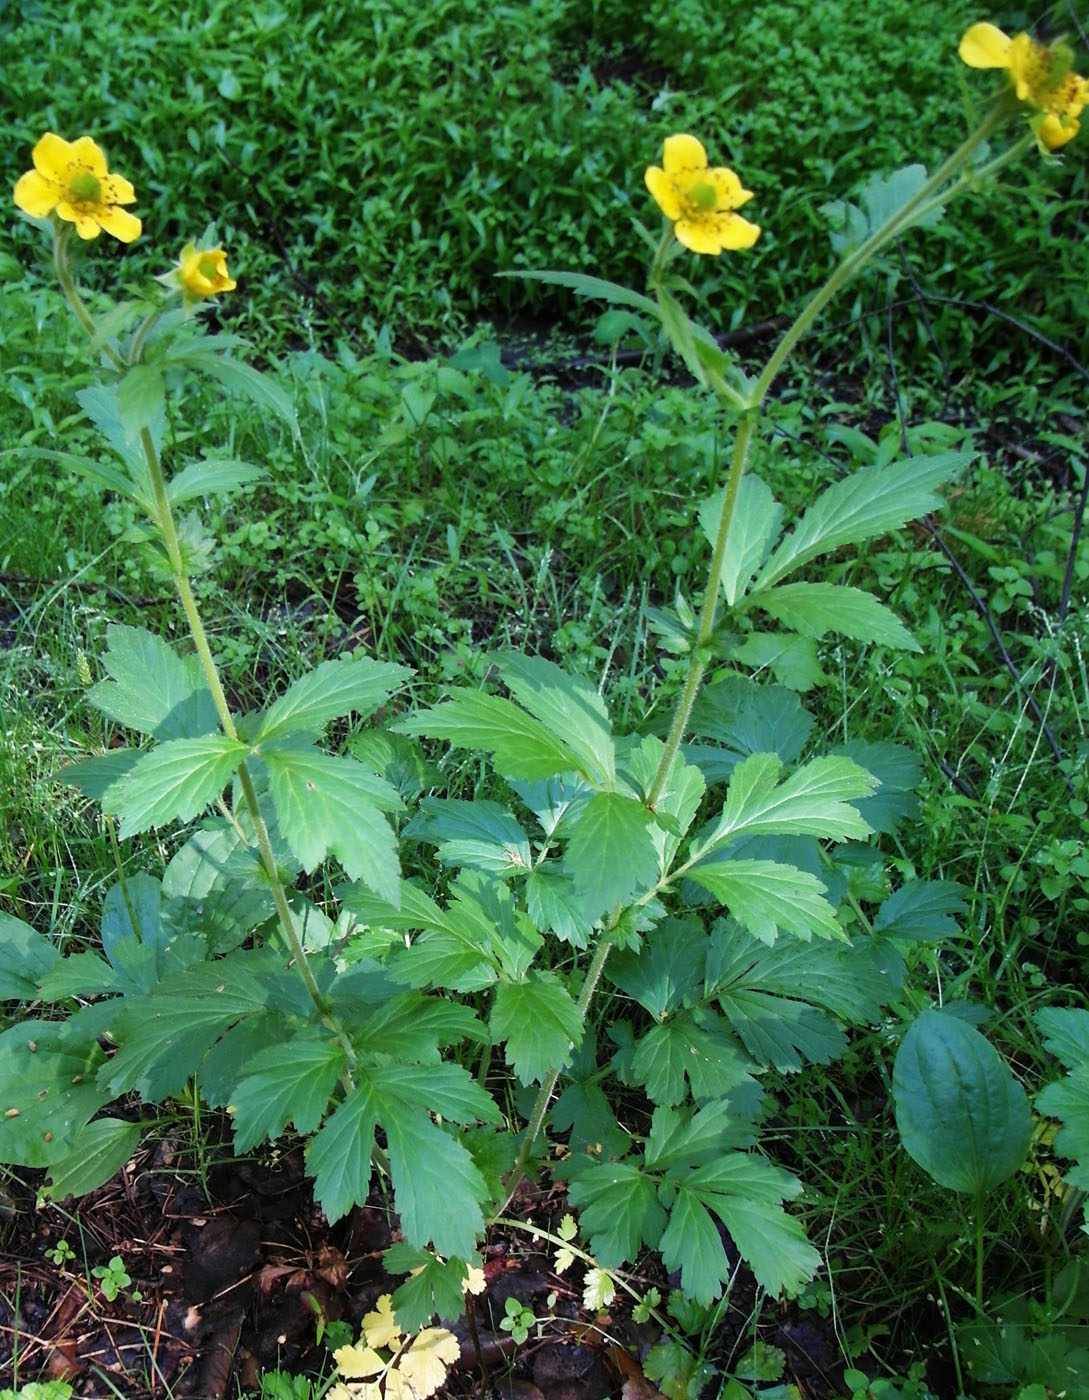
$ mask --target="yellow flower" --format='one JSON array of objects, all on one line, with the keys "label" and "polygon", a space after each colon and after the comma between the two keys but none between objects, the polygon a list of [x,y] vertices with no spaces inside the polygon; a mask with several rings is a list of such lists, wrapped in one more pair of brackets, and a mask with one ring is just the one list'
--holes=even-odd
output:
[{"label": "yellow flower", "polygon": [[226,262],[226,253],[222,247],[200,248],[190,242],[183,248],[176,272],[175,282],[191,299],[201,299],[235,289],[237,283],[229,277]]},{"label": "yellow flower", "polygon": [[78,235],[85,240],[94,239],[102,229],[127,244],[139,237],[142,227],[140,219],[117,206],[135,203],[136,196],[132,185],[123,177],[109,173],[103,153],[90,137],[82,136],[71,144],[50,131],[40,139],[33,151],[34,170],[24,173],[15,186],[14,199],[19,208],[34,217],[45,217],[54,211],[61,219],[75,224]]},{"label": "yellow flower", "polygon": [[674,233],[679,242],[693,252],[717,255],[725,249],[736,250],[752,247],[761,229],[734,212],[754,196],[743,188],[738,178],[730,169],[709,167],[704,146],[691,135],[679,134],[667,138],[664,144],[663,167],[651,166],[645,172],[646,186],[665,216],[674,223]]},{"label": "yellow flower", "polygon": [[1040,115],[1032,121],[1039,143],[1048,150],[1056,149],[1075,137],[1079,128],[1078,116],[1089,102],[1089,81],[1072,71],[1072,51],[1061,43],[1048,49],[1024,32],[1011,38],[991,23],[981,22],[970,27],[961,40],[958,51],[962,60],[972,68],[1006,68],[1018,100],[1035,107]]}]

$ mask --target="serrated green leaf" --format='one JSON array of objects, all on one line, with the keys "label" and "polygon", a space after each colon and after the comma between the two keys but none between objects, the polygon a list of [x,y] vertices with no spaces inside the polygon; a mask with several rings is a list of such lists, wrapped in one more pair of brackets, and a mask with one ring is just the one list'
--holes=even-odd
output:
[{"label": "serrated green leaf", "polygon": [[82,1196],[106,1183],[123,1168],[138,1146],[141,1135],[141,1123],[109,1118],[97,1118],[86,1124],[79,1133],[72,1153],[51,1164],[47,1183],[41,1194],[62,1203],[68,1196]]},{"label": "serrated green leaf", "polygon": [[668,1218],[658,1199],[656,1182],[633,1163],[583,1163],[572,1173],[568,1190],[569,1201],[579,1210],[581,1227],[598,1262],[606,1268],[616,1268],[636,1258],[643,1243],[652,1249],[657,1247]]},{"label": "serrated green leaf", "polygon": [[308,873],[330,854],[340,861],[350,879],[360,880],[386,900],[395,903],[401,891],[396,837],[382,813],[404,805],[392,787],[353,759],[331,757],[311,747],[290,746],[282,740],[279,747],[268,743],[260,751],[269,776],[269,787],[280,827],[293,853]]},{"label": "serrated green leaf", "polygon": [[433,1252],[416,1248],[404,1242],[396,1242],[383,1255],[383,1267],[388,1274],[408,1273],[409,1277],[393,1292],[391,1304],[394,1315],[406,1334],[413,1333],[428,1325],[435,1316],[444,1321],[452,1321],[464,1314],[466,1303],[462,1284],[468,1273],[468,1265],[459,1259],[442,1260]]},{"label": "serrated green leaf", "polygon": [[787,628],[804,637],[819,639],[831,631],[855,640],[913,651],[922,650],[915,639],[899,619],[870,593],[854,587],[824,582],[799,582],[756,591],[750,595],[749,601]]},{"label": "serrated green leaf", "polygon": [[772,944],[782,931],[807,940],[814,935],[830,938],[841,938],[845,936],[835,916],[835,911],[826,898],[827,887],[813,876],[792,866],[766,860],[712,859],[690,866],[686,873],[724,905],[738,922],[764,942]]},{"label": "serrated green leaf", "polygon": [[546,864],[532,870],[526,879],[524,889],[527,911],[535,927],[542,932],[551,931],[560,939],[580,949],[587,947],[592,925],[585,915],[571,879],[552,865]]},{"label": "serrated green leaf", "polygon": [[235,1153],[243,1154],[261,1142],[279,1136],[290,1121],[300,1133],[312,1133],[318,1128],[329,1106],[329,1098],[344,1067],[345,1055],[344,1048],[327,1033],[315,1027],[307,1027],[280,1044],[265,1048],[250,1059],[233,1093]]},{"label": "serrated green leaf", "polygon": [[259,854],[233,825],[225,821],[209,824],[194,833],[170,861],[162,877],[163,922],[172,937],[188,933],[201,936],[209,955],[224,953],[239,945],[250,931],[275,914],[275,900]]},{"label": "serrated green leaf", "polygon": [[782,765],[775,754],[755,754],[734,767],[721,816],[711,823],[711,832],[701,840],[698,853],[701,857],[741,835],[808,834],[831,840],[863,839],[870,831],[855,808],[847,804],[851,798],[867,796],[876,787],[874,777],[846,758],[818,757],[791,773],[783,783],[777,782]]},{"label": "serrated green leaf", "polygon": [[330,1224],[334,1224],[355,1205],[365,1203],[369,1192],[372,1170],[371,1156],[378,1113],[368,1083],[357,1086],[331,1115],[308,1145],[306,1153],[307,1168],[314,1176],[314,1196]]},{"label": "serrated green leaf", "polygon": [[156,367],[146,363],[137,363],[126,370],[117,387],[117,406],[120,419],[129,440],[135,442],[138,438],[141,430],[162,417],[165,403],[165,389],[161,371]]},{"label": "serrated green leaf", "polygon": [[182,659],[164,641],[144,629],[112,624],[107,630],[108,648],[101,661],[112,679],[95,684],[88,693],[91,704],[119,723],[160,740],[199,737],[218,729],[218,715],[196,658]]},{"label": "serrated green leaf", "polygon": [[905,1151],[942,1186],[980,1197],[1013,1175],[1024,1161],[1033,1129],[1026,1094],[996,1051],[978,1031],[956,1016],[928,1009],[915,1020],[903,1039],[894,1064],[892,1088],[897,1123]]},{"label": "serrated green leaf", "polygon": [[[378,1058],[438,1065],[441,1059],[439,1047],[467,1041],[487,1044],[488,1034],[469,1006],[462,1006],[443,998],[422,995],[416,991],[398,993],[380,1003],[361,1007],[339,993],[345,980],[343,974],[332,987],[330,1002],[350,1017],[353,1042],[360,1054],[372,1053]],[[438,1099],[431,1106],[448,1117],[456,1117],[459,1108],[452,1102],[441,1108]],[[475,1116],[486,1116],[487,1100],[474,1100]],[[446,1070],[442,1069],[433,1081],[434,1094],[439,1095]]]},{"label": "serrated green leaf", "polygon": [[624,950],[613,954],[607,966],[607,975],[614,984],[639,1003],[656,1021],[663,1020],[683,1003],[685,998],[698,994],[702,988],[707,935],[698,919],[667,919],[649,934],[643,947],[637,950]]},{"label": "serrated green leaf", "polygon": [[720,1017],[704,1012],[698,1021],[692,1012],[683,1012],[664,1023],[654,1026],[638,1040],[631,1068],[633,1078],[644,1086],[650,1099],[657,1104],[673,1105],[681,1102],[689,1091],[696,1103],[725,1096],[750,1080],[750,1063],[742,1056]]},{"label": "serrated green leaf", "polygon": [[527,836],[510,811],[498,803],[480,799],[471,801],[425,798],[420,804],[417,813],[403,829],[403,838],[434,842],[438,847],[437,856],[446,866],[466,866],[500,876],[531,869],[533,859]]},{"label": "serrated green leaf", "polygon": [[[756,570],[762,565],[781,526],[783,507],[776,501],[767,485],[759,478],[750,474],[742,479],[723,560],[722,587],[728,604],[733,607],[743,595]],[[725,489],[716,493],[699,508],[698,517],[704,534],[710,544],[714,546]]]},{"label": "serrated green leaf", "polygon": [[682,1185],[678,1189],[669,1213],[668,1225],[661,1237],[660,1247],[663,1263],[668,1270],[680,1270],[681,1287],[686,1295],[705,1307],[717,1300],[730,1273],[730,1265],[714,1221],[700,1199]]},{"label": "serrated green leaf", "polygon": [[166,493],[172,505],[177,506],[191,499],[226,495],[245,486],[253,484],[268,477],[265,470],[235,459],[207,458],[191,464],[175,474],[167,484]]},{"label": "serrated green leaf", "polygon": [[506,1056],[522,1083],[541,1081],[548,1072],[566,1064],[573,1047],[577,1047],[582,1037],[583,1025],[574,1002],[553,974],[542,971],[530,974],[526,981],[501,983],[496,990],[490,1021],[493,1041],[506,1044]]},{"label": "serrated green leaf", "polygon": [[174,821],[189,821],[203,811],[221,794],[248,751],[246,745],[219,734],[210,734],[199,738],[167,740],[142,756],[123,779],[107,793],[106,810],[120,815],[119,835],[122,839]]},{"label": "serrated green leaf", "polygon": [[831,751],[836,755],[841,754],[851,759],[878,779],[879,787],[872,796],[853,802],[860,813],[876,833],[894,834],[903,821],[916,815],[919,806],[915,791],[922,779],[922,766],[916,752],[904,746],[883,741],[853,740]]},{"label": "serrated green leaf", "polygon": [[652,887],[657,880],[658,858],[649,830],[651,815],[639,801],[616,792],[598,792],[591,797],[571,826],[563,867],[572,876],[576,891],[587,917],[592,919]]},{"label": "serrated green leaf", "polygon": [[951,478],[970,462],[970,453],[948,452],[926,457],[909,457],[889,464],[863,467],[827,488],[803,514],[793,529],[771,556],[753,585],[752,592],[768,589],[779,580],[824,553],[894,531],[907,522],[940,509],[941,501],[934,489]]},{"label": "serrated green leaf", "polygon": [[394,727],[398,732],[445,739],[456,747],[492,753],[496,769],[502,776],[513,779],[539,780],[578,769],[578,763],[573,751],[549,732],[543,724],[510,700],[476,691],[460,691],[434,708],[400,720]]},{"label": "serrated green leaf", "polygon": [[293,731],[319,736],[331,721],[349,713],[365,718],[386,701],[392,693],[409,679],[412,673],[410,668],[363,657],[343,657],[320,663],[316,668],[290,685],[285,693],[268,708],[261,719],[254,742],[259,744]]},{"label": "serrated green leaf", "polygon": [[1044,1038],[1043,1045],[1048,1052],[1056,1056],[1067,1069],[1075,1069],[1089,1063],[1089,1011],[1079,1008],[1046,1007],[1036,1012],[1035,1019]]},{"label": "serrated green leaf", "polygon": [[474,1251],[485,1224],[481,1203],[488,1199],[488,1188],[467,1150],[423,1113],[404,1114],[393,1111],[387,1101],[382,1116],[388,1147],[395,1202],[402,1229],[410,1243],[433,1244],[439,1254],[468,1254]]},{"label": "serrated green leaf", "polygon": [[717,1101],[695,1110],[688,1107],[657,1106],[654,1111],[645,1149],[645,1164],[662,1172],[678,1166],[693,1167],[721,1158],[726,1152],[750,1146],[755,1135],[749,1122],[732,1117],[726,1101]]},{"label": "serrated green leaf", "polygon": [[258,408],[276,415],[297,434],[298,430],[296,414],[290,398],[272,379],[240,360],[228,359],[209,351],[210,337],[198,351],[182,347],[167,358],[173,363],[181,363],[215,378],[231,391],[248,399]]},{"label": "serrated green leaf", "polygon": [[659,308],[654,301],[625,287],[606,280],[584,274],[553,270],[535,271],[519,270],[515,272],[502,272],[497,275],[543,282],[568,288],[583,296],[605,300],[617,305],[628,306],[641,311],[659,322],[661,318]]},{"label": "serrated green leaf", "polygon": [[756,987],[750,990],[736,985],[719,993],[719,1004],[727,1020],[738,1035],[748,1053],[761,1066],[772,1066],[781,1073],[797,1072],[804,1063],[825,1064],[838,1058],[846,1051],[847,1041],[844,1032],[829,1016],[804,1002],[780,995],[772,995]]},{"label": "serrated green leaf", "polygon": [[965,910],[964,888],[956,882],[915,879],[908,882],[883,902],[873,920],[873,930],[887,937],[920,941],[937,941],[954,936],[960,931],[955,916]]},{"label": "serrated green leaf", "polygon": [[825,682],[825,676],[819,661],[816,644],[813,640],[788,633],[777,632],[771,633],[753,631],[731,652],[731,659],[756,671],[768,671],[779,684],[797,692],[804,693]]},{"label": "serrated green leaf", "polygon": [[58,779],[77,786],[81,792],[93,800],[104,803],[111,792],[118,788],[142,757],[141,750],[132,748],[112,750],[107,753],[66,765],[58,773]]},{"label": "serrated green leaf", "polygon": [[213,963],[198,963],[163,978],[151,995],[127,1003],[114,1022],[114,1035],[120,1047],[99,1076],[114,1095],[135,1088],[145,1099],[158,1100],[180,1091],[217,1038],[248,1015],[262,1012],[274,1001],[268,979],[281,971],[279,960],[270,949],[236,952]]},{"label": "serrated green leaf", "polygon": [[589,682],[540,657],[509,652],[498,655],[495,660],[504,681],[519,704],[537,718],[558,741],[570,748],[577,758],[577,767],[594,786],[611,789],[615,781],[615,751],[608,711],[597,689]]},{"label": "serrated green leaf", "polygon": [[29,1002],[37,996],[40,983],[61,961],[60,953],[53,943],[45,938],[24,922],[9,915],[0,913],[0,946],[4,954],[0,967],[0,1001],[11,1001]]},{"label": "serrated green leaf", "polygon": [[[664,785],[655,803],[654,811],[655,819],[648,829],[658,854],[658,875],[663,877],[667,873],[679,848],[695,817],[706,791],[706,783],[701,770],[678,754],[674,759]],[[662,741],[647,735],[626,757],[631,776],[644,796],[649,792],[665,749]]]}]

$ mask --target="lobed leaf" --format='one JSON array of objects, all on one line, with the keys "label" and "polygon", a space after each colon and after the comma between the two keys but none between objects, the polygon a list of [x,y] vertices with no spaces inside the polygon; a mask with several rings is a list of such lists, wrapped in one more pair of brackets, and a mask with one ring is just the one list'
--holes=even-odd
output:
[{"label": "lobed leaf", "polygon": [[412,675],[410,668],[365,657],[343,657],[323,662],[291,685],[264,713],[260,719],[254,742],[260,744],[294,731],[319,737],[331,721],[352,712],[365,719]]}]

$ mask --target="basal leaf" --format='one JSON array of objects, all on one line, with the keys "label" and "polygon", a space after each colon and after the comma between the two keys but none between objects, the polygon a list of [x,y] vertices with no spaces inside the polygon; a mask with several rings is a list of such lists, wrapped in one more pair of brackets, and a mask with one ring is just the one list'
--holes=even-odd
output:
[{"label": "basal leaf", "polygon": [[656,302],[623,286],[589,275],[564,271],[539,270],[535,271],[519,270],[515,272],[501,272],[500,276],[516,276],[522,279],[539,281],[568,288],[583,296],[605,300],[617,305],[631,306],[656,320],[660,320],[660,312]]},{"label": "basal leaf", "polygon": [[572,1172],[568,1190],[569,1201],[579,1210],[581,1231],[588,1237],[593,1254],[604,1268],[619,1267],[636,1258],[643,1244],[650,1248],[657,1247],[668,1218],[658,1199],[656,1181],[633,1163],[623,1162],[605,1163],[585,1162]]},{"label": "basal leaf", "polygon": [[434,842],[438,847],[437,856],[446,866],[465,866],[501,876],[530,869],[533,860],[527,836],[509,810],[498,803],[481,799],[472,801],[426,798],[420,804],[418,812],[401,832],[405,838]]},{"label": "basal leaf", "polygon": [[349,713],[365,718],[386,701],[392,692],[405,683],[412,674],[410,668],[364,657],[343,657],[322,663],[288,687],[287,691],[269,707],[261,718],[254,742],[259,744],[294,731],[320,736],[331,721]]},{"label": "basal leaf", "polygon": [[101,661],[112,679],[99,682],[87,693],[92,705],[119,723],[160,740],[200,737],[218,729],[218,714],[195,656],[183,660],[164,641],[145,629],[113,624],[107,630],[108,648]]},{"label": "basal leaf", "polygon": [[771,1066],[781,1073],[798,1072],[804,1063],[826,1064],[840,1057],[846,1049],[847,1041],[844,1032],[828,1014],[801,1000],[740,985],[720,990],[718,1004],[750,1056],[762,1067]]},{"label": "basal leaf", "polygon": [[1011,1177],[1023,1164],[1033,1130],[1027,1095],[997,1052],[979,1032],[955,1015],[928,1009],[919,1015],[904,1037],[894,1064],[892,1087],[897,1123],[905,1151],[942,1186],[982,1197],[986,1192]]},{"label": "basal leaf", "polygon": [[0,963],[0,1001],[13,1001],[28,1002],[36,997],[43,978],[61,962],[61,954],[55,945],[24,922],[9,915],[0,913],[0,946],[3,950],[3,959]]},{"label": "basal leaf", "polygon": [[236,1154],[244,1153],[263,1141],[279,1136],[290,1121],[300,1133],[312,1133],[318,1128],[329,1106],[329,1098],[344,1067],[345,1055],[343,1047],[326,1031],[310,1026],[278,1044],[263,1049],[249,1061],[232,1097],[234,1113],[234,1143]]},{"label": "basal leaf", "polygon": [[714,1221],[699,1197],[681,1184],[670,1209],[667,1227],[661,1237],[660,1249],[664,1266],[669,1270],[679,1270],[682,1291],[690,1298],[705,1308],[719,1297],[730,1272],[729,1261]]},{"label": "basal leaf", "polygon": [[824,582],[799,582],[762,590],[751,595],[749,601],[787,628],[804,637],[819,639],[831,631],[858,641],[914,651],[922,649],[903,623],[871,594],[858,588]]},{"label": "basal leaf", "polygon": [[335,1223],[355,1205],[364,1203],[368,1197],[372,1172],[372,1154],[378,1110],[368,1083],[357,1086],[331,1115],[308,1145],[306,1156],[308,1170],[314,1175],[314,1196],[330,1224]]},{"label": "basal leaf", "polygon": [[403,805],[392,787],[353,759],[331,757],[310,746],[290,746],[286,741],[272,742],[261,749],[279,825],[293,852],[308,873],[330,854],[339,859],[350,879],[360,880],[386,900],[395,903],[400,895],[399,868],[395,835],[382,813]]},{"label": "basal leaf", "polygon": [[52,1163],[46,1185],[41,1194],[61,1203],[69,1196],[82,1196],[104,1184],[119,1172],[136,1150],[141,1136],[141,1123],[108,1118],[95,1118],[82,1128],[69,1155]]},{"label": "basal leaf", "polygon": [[964,888],[956,882],[915,879],[907,882],[883,902],[873,920],[873,930],[887,937],[917,941],[936,941],[955,936],[960,930],[955,916],[965,910]]},{"label": "basal leaf", "polygon": [[209,734],[199,738],[167,740],[142,756],[123,779],[107,795],[107,810],[120,814],[119,836],[123,839],[145,830],[176,821],[188,821],[200,814],[221,794],[247,753],[247,746],[222,734]]},{"label": "basal leaf", "polygon": [[579,764],[574,751],[554,735],[538,720],[510,700],[482,692],[462,690],[432,709],[414,714],[397,722],[395,729],[400,732],[447,740],[457,747],[493,753],[496,770],[506,778],[536,780],[578,770]]},{"label": "basal leaf", "polygon": [[573,1001],[553,974],[542,971],[530,974],[525,981],[502,983],[497,987],[490,1020],[493,1041],[505,1043],[507,1059],[523,1083],[539,1081],[550,1071],[563,1066],[582,1037],[582,1022]]},{"label": "basal leaf", "polygon": [[638,950],[624,950],[612,955],[607,966],[607,976],[617,986],[641,1005],[657,1021],[663,1021],[689,997],[698,997],[702,991],[704,967],[707,949],[707,936],[698,918],[666,920],[648,935],[644,946]]},{"label": "basal leaf", "polygon": [[969,463],[970,453],[946,452],[927,457],[910,457],[885,465],[864,466],[826,489],[800,518],[792,531],[772,554],[754,584],[753,591],[767,589],[809,561],[831,551],[891,532],[909,521],[940,509],[941,501],[934,489],[950,479]]},{"label": "basal leaf", "polygon": [[94,1036],[82,1036],[63,1022],[25,1020],[0,1034],[0,1163],[39,1168],[64,1160],[74,1149],[85,1125],[111,1097],[96,1082],[95,1072],[103,1057]]},{"label": "basal leaf", "polygon": [[820,665],[815,640],[789,633],[752,631],[732,652],[731,659],[756,671],[768,671],[781,686],[804,694],[825,681],[825,675]]},{"label": "basal leaf", "polygon": [[564,864],[574,881],[576,891],[588,918],[594,918],[653,886],[657,880],[658,858],[649,830],[651,815],[639,801],[616,792],[600,792],[594,794],[571,826]]},{"label": "basal leaf", "polygon": [[915,791],[922,780],[922,767],[918,755],[908,747],[883,741],[853,740],[832,750],[833,754],[846,756],[871,773],[880,782],[877,791],[870,797],[855,800],[854,804],[867,823],[878,833],[894,834],[906,819],[913,818],[917,813],[919,804]]},{"label": "basal leaf", "polygon": [[822,937],[841,938],[845,936],[835,916],[835,911],[826,898],[826,886],[810,874],[794,867],[767,860],[716,859],[711,858],[688,868],[686,873],[722,903],[739,923],[764,942],[773,943],[781,930],[807,940],[815,934]]}]

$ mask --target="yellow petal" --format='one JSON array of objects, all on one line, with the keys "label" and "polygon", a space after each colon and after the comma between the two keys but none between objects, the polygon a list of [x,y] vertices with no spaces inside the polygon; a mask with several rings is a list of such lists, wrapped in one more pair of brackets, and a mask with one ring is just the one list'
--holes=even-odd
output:
[{"label": "yellow petal", "polygon": [[969,66],[977,68],[1001,68],[1007,66],[1011,42],[1010,38],[994,25],[987,22],[980,22],[970,27],[961,39],[958,51],[960,58]]},{"label": "yellow petal", "polygon": [[56,205],[61,192],[57,185],[35,170],[22,175],[14,188],[14,200],[17,206],[26,213],[34,217],[46,217]]},{"label": "yellow petal", "polygon": [[682,219],[675,224],[674,232],[679,242],[690,250],[699,254],[718,255],[722,250],[723,245],[712,223],[708,220],[697,222]]},{"label": "yellow petal", "polygon": [[720,231],[723,248],[730,250],[740,250],[752,247],[761,233],[761,228],[739,216],[733,216],[726,220]]},{"label": "yellow petal", "polygon": [[101,230],[101,226],[97,213],[93,216],[74,206],[65,199],[61,199],[56,206],[56,213],[61,219],[75,224],[77,234],[81,239],[90,240],[96,238]]},{"label": "yellow petal", "polygon": [[136,195],[133,185],[125,178],[114,174],[110,174],[102,179],[102,195],[103,201],[112,204],[130,204],[136,202]]},{"label": "yellow petal", "polygon": [[716,209],[736,209],[753,197],[753,192],[744,190],[738,177],[733,171],[726,168],[716,168],[708,172],[714,184],[718,197]]},{"label": "yellow petal", "polygon": [[81,136],[70,146],[71,158],[77,162],[83,168],[87,169],[100,178],[104,178],[107,174],[107,164],[103,153],[93,140],[87,136]]},{"label": "yellow petal", "polygon": [[1036,130],[1037,139],[1049,150],[1055,150],[1066,144],[1077,134],[1079,127],[1077,120],[1071,119],[1064,124],[1060,119],[1052,114],[1048,114],[1042,120]]},{"label": "yellow petal", "polygon": [[33,150],[32,157],[35,168],[43,177],[64,184],[67,174],[67,169],[72,159],[72,149],[71,144],[49,131],[38,141]]},{"label": "yellow petal", "polygon": [[686,134],[677,134],[666,139],[664,143],[663,158],[663,166],[666,174],[672,176],[687,170],[704,170],[707,166],[707,159],[704,147],[696,138]]},{"label": "yellow petal", "polygon": [[674,220],[680,217],[681,211],[680,201],[672,183],[664,171],[658,167],[649,167],[645,172],[645,184],[664,215],[667,219]]},{"label": "yellow petal", "polygon": [[108,207],[98,212],[95,217],[101,228],[124,243],[130,243],[140,237],[142,230],[142,223],[139,218],[126,211],[119,208]]}]

